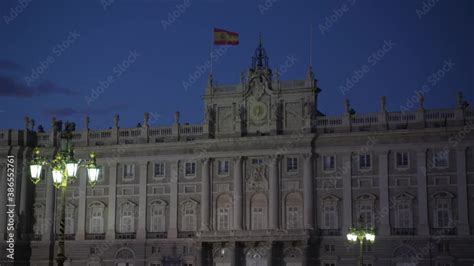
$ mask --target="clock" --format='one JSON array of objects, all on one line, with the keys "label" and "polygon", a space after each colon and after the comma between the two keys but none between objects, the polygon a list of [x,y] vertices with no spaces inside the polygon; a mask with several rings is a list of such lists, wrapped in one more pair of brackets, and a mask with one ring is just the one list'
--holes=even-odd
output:
[{"label": "clock", "polygon": [[268,111],[267,107],[264,103],[260,102],[256,102],[252,104],[250,111],[250,118],[254,121],[261,121],[265,119],[267,115]]}]

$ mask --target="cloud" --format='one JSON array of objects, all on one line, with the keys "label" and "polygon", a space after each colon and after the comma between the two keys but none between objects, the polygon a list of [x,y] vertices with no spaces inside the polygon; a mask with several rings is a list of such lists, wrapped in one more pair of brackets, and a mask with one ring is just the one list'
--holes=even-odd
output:
[{"label": "cloud", "polygon": [[114,104],[109,106],[101,108],[91,109],[85,109],[66,107],[53,108],[45,110],[43,113],[48,116],[62,117],[66,116],[81,115],[100,115],[107,114],[112,112],[116,113],[117,111],[126,109],[129,107],[125,104]]},{"label": "cloud", "polygon": [[26,98],[35,96],[52,95],[56,95],[60,94],[65,95],[72,95],[76,94],[76,92],[67,88],[61,87],[51,81],[46,80],[41,82],[37,85],[32,87],[27,86],[21,83],[16,82],[13,78],[10,77],[0,76],[0,96]]},{"label": "cloud", "polygon": [[10,60],[6,59],[0,59],[0,70],[14,70],[12,71],[19,70],[23,70],[23,67],[20,65]]}]

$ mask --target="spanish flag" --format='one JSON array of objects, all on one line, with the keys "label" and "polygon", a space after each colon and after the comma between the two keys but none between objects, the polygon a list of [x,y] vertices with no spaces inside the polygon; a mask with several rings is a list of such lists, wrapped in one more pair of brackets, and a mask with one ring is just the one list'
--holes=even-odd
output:
[{"label": "spanish flag", "polygon": [[214,28],[214,45],[238,45],[239,43],[238,33],[228,31],[221,29]]}]

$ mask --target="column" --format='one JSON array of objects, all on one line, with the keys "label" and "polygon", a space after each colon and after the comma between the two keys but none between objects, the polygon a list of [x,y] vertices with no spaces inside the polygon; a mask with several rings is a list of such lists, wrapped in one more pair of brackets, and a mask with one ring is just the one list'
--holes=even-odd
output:
[{"label": "column", "polygon": [[313,191],[314,193],[313,180],[313,171],[312,154],[303,154],[304,160],[303,176],[304,196],[304,228],[309,230],[313,230],[313,204],[314,198]]},{"label": "column", "polygon": [[428,219],[428,214],[427,191],[427,181],[426,170],[427,172],[426,163],[426,150],[417,152],[417,174],[418,180],[417,185],[418,189],[417,193],[418,207],[418,222],[417,231],[418,235],[429,235],[430,231]]},{"label": "column", "polygon": [[209,158],[202,158],[202,166],[201,189],[202,187],[201,196],[201,231],[210,231],[210,221],[211,189],[210,175],[209,166]]},{"label": "column", "polygon": [[279,191],[278,186],[278,156],[271,156],[269,160],[269,216],[270,220],[269,227],[271,229],[278,229],[279,227],[278,217],[279,213],[279,199],[278,195]]},{"label": "column", "polygon": [[468,217],[469,210],[468,209],[467,181],[466,170],[466,148],[464,147],[456,150],[457,174],[457,186],[458,208],[458,218],[459,218],[457,226],[457,235],[469,235],[470,231]]},{"label": "column", "polygon": [[[25,163],[21,164],[21,161],[16,158],[15,172],[15,176],[18,178],[19,175],[21,175],[20,194],[19,218],[21,218],[20,224],[22,224],[21,229],[21,238],[24,239],[27,237],[28,231],[28,224],[30,219],[27,209],[29,204],[28,203],[29,200],[32,200],[32,198],[28,198],[29,183],[30,181],[28,177],[29,175],[29,166],[27,158],[28,149],[24,149],[22,161],[23,159]],[[26,139],[27,130],[25,130],[25,137]]]},{"label": "column", "polygon": [[380,204],[379,221],[380,225],[379,226],[378,231],[380,235],[390,235],[390,229],[389,214],[390,210],[389,201],[388,176],[388,152],[385,152],[379,155],[379,186]]},{"label": "column", "polygon": [[[6,192],[7,186],[7,180],[6,171],[1,171],[0,176],[0,213],[2,214],[0,217],[0,240],[4,240],[4,238],[6,231],[6,216],[7,206],[6,208],[7,202],[7,190]],[[6,166],[4,161],[2,159],[2,164],[0,165],[0,169],[6,169]]]},{"label": "column", "polygon": [[137,239],[146,239],[146,228],[147,212],[146,214],[147,206],[147,180],[148,166],[148,162],[146,161],[144,162],[140,162],[139,167],[139,190],[140,194],[139,199],[139,206],[138,211],[139,215],[137,233]]},{"label": "column", "polygon": [[234,197],[234,230],[242,230],[243,228],[242,224],[243,224],[243,189],[242,166],[242,157],[238,157],[234,158],[233,163],[234,161],[233,174]]},{"label": "column", "polygon": [[168,234],[168,238],[178,238],[178,223],[177,225],[178,217],[178,186],[179,170],[179,166],[180,162],[178,161],[171,164],[170,197],[170,206],[169,211],[170,209],[169,223]]},{"label": "column", "polygon": [[87,187],[87,170],[83,169],[78,170],[79,176],[79,193],[78,216],[78,226],[75,238],[77,240],[84,240],[85,238],[86,213]]},{"label": "column", "polygon": [[45,218],[43,226],[44,231],[42,233],[42,240],[44,241],[48,241],[53,240],[52,235],[54,223],[54,208],[55,196],[55,192],[53,184],[52,172],[50,171],[46,171],[45,178],[44,183],[45,181],[46,191],[46,201]]},{"label": "column", "polygon": [[343,223],[342,234],[345,235],[347,234],[349,228],[352,227],[352,161],[351,163],[352,158],[352,154],[344,154],[342,157],[343,166],[341,172],[343,184]]},{"label": "column", "polygon": [[115,162],[113,162],[109,165],[110,169],[109,194],[108,197],[108,213],[106,239],[111,239],[109,240],[115,239],[115,235],[116,229],[115,231],[116,209],[116,187],[118,175],[117,177],[118,170],[117,172],[118,164]]}]

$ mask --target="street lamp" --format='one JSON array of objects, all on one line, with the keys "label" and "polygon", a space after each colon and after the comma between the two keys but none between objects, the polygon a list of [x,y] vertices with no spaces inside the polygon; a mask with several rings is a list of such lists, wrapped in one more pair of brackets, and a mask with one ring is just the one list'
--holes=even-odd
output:
[{"label": "street lamp", "polygon": [[93,188],[97,182],[100,170],[96,163],[96,156],[94,152],[90,153],[90,159],[82,160],[75,160],[73,148],[70,143],[71,135],[71,131],[69,127],[66,127],[66,131],[61,135],[61,139],[66,142],[57,153],[52,161],[42,157],[41,157],[39,149],[35,148],[33,151],[33,158],[30,163],[31,180],[33,184],[38,184],[41,180],[41,174],[44,166],[49,166],[52,172],[53,183],[56,188],[61,190],[61,199],[62,201],[60,221],[60,236],[58,244],[59,248],[56,260],[59,266],[63,265],[66,258],[64,252],[65,228],[65,217],[66,191],[68,184],[74,181],[77,177],[77,171],[80,166],[87,169],[90,184]]},{"label": "street lamp", "polygon": [[375,239],[375,233],[374,229],[370,229],[364,228],[361,225],[358,229],[353,227],[349,228],[349,233],[347,234],[347,238],[349,242],[356,243],[358,242],[360,246],[359,258],[359,262],[358,264],[359,266],[363,266],[363,246],[364,242],[370,243],[374,243]]}]

